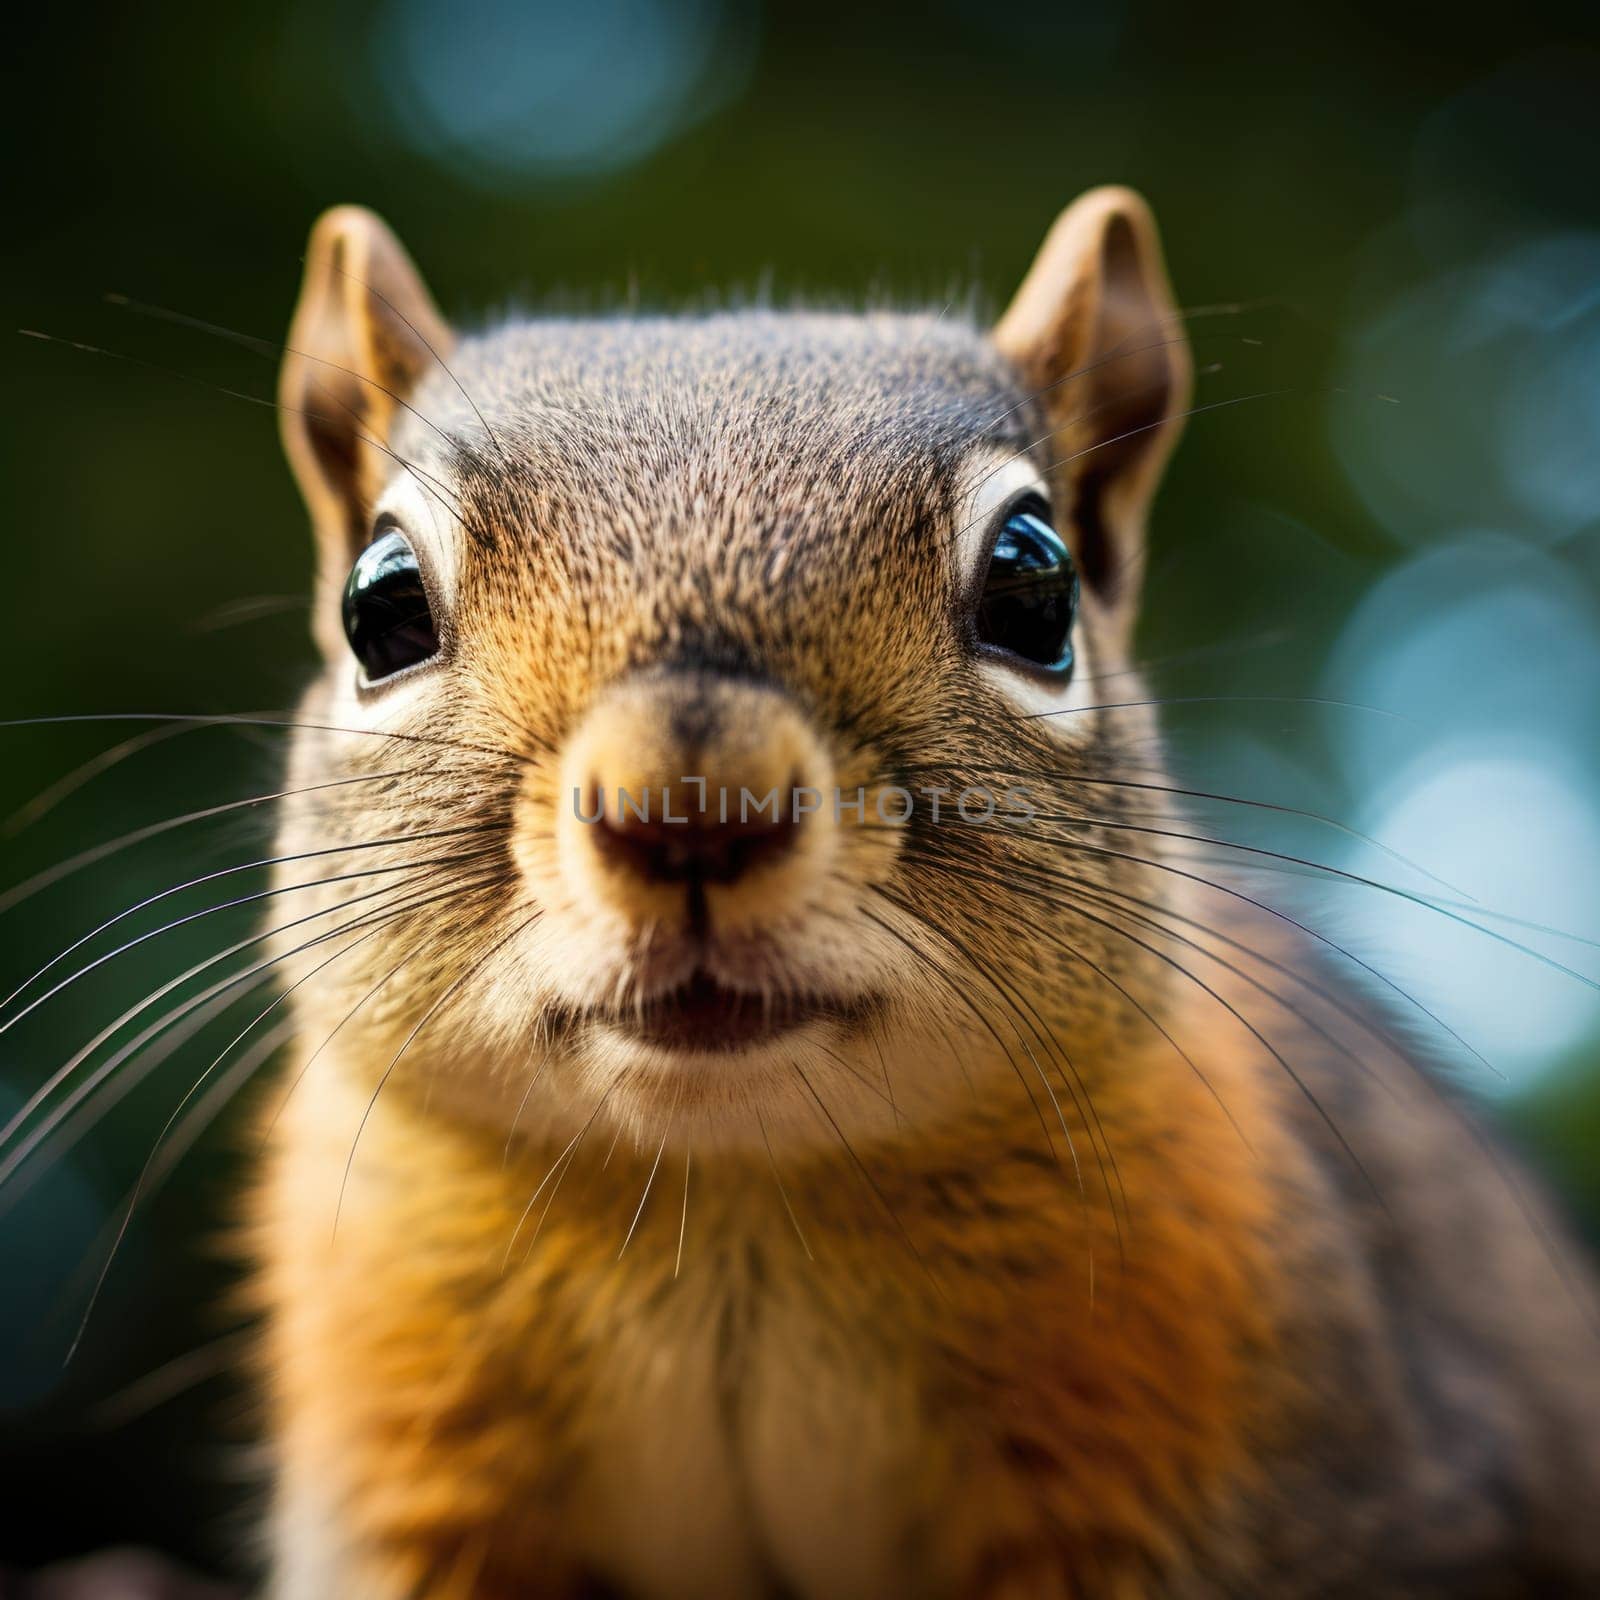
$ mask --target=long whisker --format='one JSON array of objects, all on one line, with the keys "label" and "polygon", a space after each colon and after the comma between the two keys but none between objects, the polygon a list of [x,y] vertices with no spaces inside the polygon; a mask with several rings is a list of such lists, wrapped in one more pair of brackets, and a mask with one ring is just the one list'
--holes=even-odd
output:
[{"label": "long whisker", "polygon": [[[1504,1077],[1502,1072],[1445,1020],[1375,966],[1342,944],[1286,912],[1235,887],[1187,870],[1171,861],[1094,844],[1079,839],[1038,835],[1043,842],[1114,860],[1121,860],[1169,873],[1236,900],[1289,926],[1339,955],[1389,991],[1467,1053],[1493,1076]],[[1065,817],[1057,820],[1111,828],[1126,826],[1104,818]],[[1313,871],[1321,870],[1320,864],[1307,861],[1300,864]]]},{"label": "long whisker", "polygon": [[[1441,895],[1428,895],[1423,902],[1423,909],[1448,909],[1530,932],[1589,950],[1600,950],[1600,940],[1573,931],[1484,905],[1473,899],[1454,899]],[[1319,861],[1296,864],[1292,862],[1252,861],[1248,867],[1249,872],[1317,881],[1339,870]],[[1193,853],[1176,854],[1172,859],[1209,864],[1216,860],[1226,861],[1228,849],[1241,850],[1249,848],[1237,841],[1197,841],[1203,848]],[[1217,851],[1216,857],[1203,852],[1207,846]],[[1476,929],[1488,935],[1490,930]]]},{"label": "long whisker", "polygon": [[[90,1296],[61,1366],[71,1366],[118,1255],[141,1199],[156,1193],[169,1173],[237,1092],[275,1052],[294,1035],[294,1018],[288,1018],[261,1038],[219,1082],[212,1094],[201,1101],[180,1137],[167,1142],[174,1124],[227,1053],[219,1054],[166,1120],[134,1183],[117,1212],[118,1224],[90,1291]],[[230,1042],[229,1051],[246,1035],[240,1033]],[[157,1172],[157,1157],[166,1157],[165,1166]],[[263,1011],[250,1024],[251,1028],[267,1014]]]},{"label": "long whisker", "polygon": [[[1025,1006],[1042,1041],[1056,1058],[1060,1077],[1088,1134],[1106,1196],[1113,1225],[1120,1270],[1126,1270],[1127,1249],[1124,1225],[1130,1218],[1127,1194],[1118,1162],[1086,1081],[1036,1009],[1013,985],[1002,982],[950,928],[942,926],[930,916],[903,905],[903,909],[957,951],[1020,1020]],[[1067,1136],[1080,1202],[1087,1213],[1087,1197],[1074,1143],[1067,1129],[1059,1104],[1042,1069],[1035,1063]],[[1093,1245],[1088,1253],[1090,1276],[1093,1283]]]},{"label": "long whisker", "polygon": [[1172,829],[1108,818],[1061,815],[1046,817],[1041,820],[1157,836],[1197,844],[1312,869],[1328,877],[1369,888],[1428,910],[1470,929],[1600,993],[1600,982],[1542,952],[1449,908],[1434,898],[1321,862],[1262,847]]},{"label": "long whisker", "polygon": [[[1012,464],[1104,412],[1141,397],[1162,395],[1166,387],[1164,379],[1134,388],[1126,388],[1072,415],[1052,422],[1043,433],[1016,446],[967,486],[967,495],[972,496]],[[1107,365],[1150,351],[1187,344],[1186,338],[1181,336],[1125,351],[1114,352],[1065,376],[1006,412],[996,422],[1008,419],[1032,400],[1065,383],[1089,375]],[[957,527],[945,543],[952,546],[985,519],[986,513]],[[1196,377],[1211,376],[1223,369],[1220,360],[1196,371]],[[1071,456],[1046,463],[1047,472],[1077,457]],[[1235,398],[1267,398],[1287,390]],[[1164,418],[1156,426],[1179,420],[1179,417]],[[1251,340],[1229,340],[1249,345]],[[1231,337],[1213,334],[1212,339]]]},{"label": "long whisker", "polygon": [[[115,914],[64,947],[0,1001],[0,1011],[4,1010],[28,988],[75,951],[126,919],[167,898],[224,878],[274,866],[287,865],[301,861],[388,847],[395,845],[493,831],[494,823],[466,825],[418,835],[397,835],[382,839],[258,859],[216,870],[168,887]],[[251,896],[212,907],[196,916],[246,903]],[[0,1026],[0,1034],[28,1012],[24,1011]],[[287,888],[316,887],[327,879],[302,885],[292,885]],[[34,1001],[28,1010],[43,1002],[47,995]],[[119,948],[125,950],[141,940],[136,940]],[[70,978],[49,992],[56,993]],[[394,870],[390,868],[373,868],[373,872]],[[192,918],[165,925],[170,928]]]},{"label": "long whisker", "polygon": [[[1256,391],[1192,406],[1181,411],[1124,431],[1067,454],[1054,457],[1042,464],[1046,473],[1054,472],[1082,458],[1153,430],[1169,427],[1180,421],[1214,411],[1263,400],[1283,397],[1298,392],[1292,387]],[[1105,407],[1108,402],[1084,412],[1080,418],[1068,419],[1049,428],[1045,433],[1021,446],[999,462],[978,482],[980,486],[1014,461],[1024,458],[1034,450],[1052,441],[1076,421],[1083,421]],[[974,518],[957,528],[948,542],[953,544],[978,525],[982,519]]]},{"label": "long whisker", "polygon": [[537,909],[491,945],[487,952],[473,963],[441,993],[412,1028],[382,1073],[364,1110],[348,1155],[335,1208],[332,1236],[336,1238],[344,1196],[361,1137],[383,1090],[401,1060],[425,1026],[455,999],[470,981],[479,974],[498,951],[531,926],[543,913]]},{"label": "long whisker", "polygon": [[[1271,999],[1353,1062],[1364,1074],[1373,1075],[1365,1062],[1341,1040],[1278,990],[1216,953],[1215,949],[1175,930],[1172,921],[1201,931],[1289,979],[1343,1014],[1403,1058],[1405,1054],[1400,1045],[1378,1026],[1325,987],[1234,938],[1156,902],[1070,874],[1063,874],[1059,881],[1042,871],[1024,871],[1013,864],[1011,871],[1019,879],[1022,892],[1053,909],[1073,912],[1083,899],[1129,917],[1162,936],[1197,952]],[[999,883],[991,875],[984,880]]]},{"label": "long whisker", "polygon": [[[577,1149],[611,1097],[626,1077],[625,1073],[613,1082],[598,1099],[586,1120],[559,1153],[521,1212],[508,1242],[501,1266],[502,1276],[506,1270],[520,1233],[545,1186],[555,1177],[558,1188],[565,1171]],[[523,1254],[523,1260],[530,1254],[555,1196],[554,1189]]]},{"label": "long whisker", "polygon": [[306,604],[305,597],[300,595],[259,595],[226,602],[200,615],[188,626],[193,633],[212,633],[292,612],[304,611]]},{"label": "long whisker", "polygon": [[625,1252],[637,1228],[646,1206],[653,1183],[662,1158],[670,1129],[670,1124],[668,1130],[663,1132],[662,1138],[649,1172],[643,1192],[618,1255],[618,1261]]},{"label": "long whisker", "polygon": [[[261,984],[254,984],[235,992],[224,992],[224,985],[207,991],[193,1007],[177,1008],[101,1069],[49,1113],[0,1170],[0,1218],[9,1213],[62,1156],[69,1152],[86,1132],[119,1104],[136,1085]],[[137,1071],[119,1075],[116,1069],[164,1030],[167,1034],[163,1047],[140,1060]],[[83,1104],[100,1089],[92,1104]],[[27,1167],[37,1151],[39,1159]]]},{"label": "long whisker", "polygon": [[[1332,992],[1289,967],[1216,930],[1206,929],[1212,937],[1242,952],[1276,972],[1291,979],[1355,1023],[1387,1047],[1434,1102],[1469,1137],[1490,1164],[1540,1245],[1543,1253],[1572,1298],[1600,1332],[1600,1323],[1579,1294],[1567,1259],[1551,1237],[1545,1222],[1526,1194],[1512,1165],[1506,1161],[1484,1128],[1388,1032]],[[1094,888],[1072,878],[1074,895],[1087,895],[1104,906],[1109,898],[1147,907],[1157,915],[1132,913],[1142,924],[1201,953],[1275,1001],[1330,1044],[1365,1076],[1392,1094],[1394,1089],[1344,1042],[1278,993],[1193,939],[1178,935],[1158,919],[1164,916],[1200,929],[1205,925],[1151,902],[1105,886]]]},{"label": "long whisker", "polygon": [[1203,646],[1139,660],[1127,666],[1106,672],[1089,674],[1077,682],[1099,683],[1121,678],[1141,676],[1168,667],[1216,660],[1282,644],[1294,639],[1294,631],[1286,628],[1266,630],[1246,639]]},{"label": "long whisker", "polygon": [[[16,331],[22,336],[104,358],[200,387],[227,398],[280,413],[302,416],[312,421],[335,422],[341,420],[326,413],[288,405],[276,399],[247,393],[156,362],[98,345],[28,328],[21,328]],[[465,514],[458,498],[450,488],[400,455],[361,427],[358,415],[336,396],[330,396],[352,422],[357,436],[366,444],[386,456],[414,478],[424,490],[447,504],[457,520],[465,521]]]},{"label": "long whisker", "polygon": [[1329,936],[1276,907],[1228,884],[1211,879],[1167,861],[1079,841],[1055,841],[1078,852],[1135,863],[1173,875],[1249,906],[1298,931],[1352,964],[1395,995],[1404,1003],[1449,1037],[1494,1076],[1504,1076],[1475,1047],[1433,1011],[1375,966]]},{"label": "long whisker", "polygon": [[1048,711],[1018,714],[1017,721],[1028,722],[1091,713],[1147,708],[1165,708],[1177,706],[1226,704],[1307,705],[1359,712],[1415,726],[1415,719],[1389,709],[1332,697],[1246,694],[1222,694],[1218,695],[1162,696],[1119,702],[1097,703]]},{"label": "long whisker", "polygon": [[[879,891],[890,901],[959,953],[1019,1021],[1026,1022],[1057,1061],[1062,1081],[1090,1138],[1118,1235],[1119,1255],[1123,1252],[1118,1202],[1125,1217],[1128,1202],[1117,1163],[1093,1099],[1074,1063],[1032,1002],[990,970],[963,939],[952,930],[902,900]],[[1041,1078],[1067,1139],[1080,1198],[1086,1198],[1075,1146],[1056,1097],[1041,1067],[1018,1029],[1018,1035]]]},{"label": "long whisker", "polygon": [[45,788],[10,815],[0,827],[0,836],[12,837],[39,821],[64,800],[98,776],[146,749],[192,730],[183,726],[157,728],[134,736],[107,750],[100,752]]},{"label": "long whisker", "polygon": [[[354,784],[407,776],[409,772],[402,770],[328,781],[318,784],[255,795],[190,812],[141,827],[91,847],[33,876],[0,896],[0,915],[86,867],[97,864],[122,851],[179,828],[218,816],[269,804],[286,798],[343,787]],[[31,978],[1,1004],[6,1004],[34,980]],[[187,728],[162,731],[191,731]]]},{"label": "long whisker", "polygon": [[1203,800],[1259,810],[1312,822],[1360,842],[1453,894],[1461,895],[1475,906],[1475,899],[1410,858],[1366,833],[1325,814],[1286,804],[1214,791],[1146,781],[1018,767],[1001,769],[1009,776],[1033,777],[1060,783],[1064,786],[1105,787]]},{"label": "long whisker", "polygon": [[[99,968],[147,942],[214,915],[288,894],[369,877],[376,877],[414,870],[419,866],[445,865],[479,857],[483,852],[435,857],[425,861],[362,867],[346,872],[295,884],[278,885],[198,909],[139,934],[75,969],[0,1024],[0,1036],[7,1032],[48,1001]],[[363,845],[329,847],[281,859],[289,861],[349,853],[356,850],[412,843],[428,839],[429,835],[399,836]],[[442,831],[447,835],[489,830],[492,823]],[[68,949],[75,949],[94,936],[91,932]],[[58,955],[42,971],[55,964]]]},{"label": "long whisker", "polygon": [[1040,401],[1048,394],[1114,364],[1144,353],[1186,345],[1189,341],[1186,332],[1127,349],[1128,340],[1158,330],[1169,318],[1154,320],[1128,335],[1109,352],[1093,361],[1076,368],[1033,391],[1004,411],[989,419],[988,426],[992,428]]},{"label": "long whisker", "polygon": [[[169,1034],[161,1050],[145,1060],[131,1082],[125,1075],[110,1098],[98,1108],[97,1118],[118,1101],[143,1077],[155,1070],[193,1035],[259,984],[260,976],[279,964],[344,933],[415,907],[457,897],[475,887],[492,888],[497,880],[492,878],[409,901],[400,900],[312,937],[291,950],[269,958],[221,980],[163,1014],[94,1070],[85,1081],[70,1092],[0,1166],[0,1187],[11,1176],[69,1115],[150,1041],[165,1032]],[[66,1080],[113,1028],[56,1074],[46,1088],[46,1094]],[[0,1214],[17,1199],[12,1185],[0,1197]],[[341,909],[373,897],[365,894],[347,902]],[[173,984],[148,999],[151,1004],[172,988]]]},{"label": "long whisker", "polygon": [[272,1013],[289,1002],[298,990],[333,964],[392,925],[389,921],[381,921],[315,964],[310,970],[283,988],[236,1033],[202,1071],[171,1113],[159,1134],[136,1183],[123,1222],[124,1231],[133,1213],[145,1182],[172,1128],[228,1056]]},{"label": "long whisker", "polygon": [[690,1173],[692,1160],[692,1143],[686,1143],[682,1205],[676,1257],[673,1274],[674,1281],[678,1279],[682,1268],[686,1232],[689,1198]]},{"label": "long whisker", "polygon": [[[276,1107],[261,1135],[258,1151],[265,1148],[290,1100],[312,1067],[346,1025],[398,975],[420,953],[413,950],[392,966],[340,1019],[305,1060]],[[491,887],[495,880],[488,880]]]},{"label": "long whisker", "polygon": [[[962,988],[956,977],[941,963],[927,956],[890,923],[869,910],[864,910],[862,914],[903,947],[939,979],[942,985],[981,1025],[1004,1054],[1029,1101],[1041,1128],[1051,1159],[1059,1165],[1060,1159],[1043,1112],[1015,1057],[990,1020]],[[888,904],[904,915],[916,915],[879,885],[872,890]],[[1070,1157],[1081,1195],[1082,1181],[1075,1150],[1067,1133]],[[1042,1070],[1035,1059],[1032,1064],[1042,1077]],[[1019,1034],[1019,1040],[1027,1050],[1026,1042]]]},{"label": "long whisker", "polygon": [[446,374],[465,400],[492,442],[504,466],[510,471],[512,465],[501,442],[476,402],[453,370],[422,332],[393,302],[380,291],[336,263],[332,263],[333,270],[363,288],[396,316],[414,335]]},{"label": "long whisker", "polygon": [[257,1338],[256,1329],[248,1326],[234,1330],[162,1363],[92,1407],[86,1415],[91,1426],[106,1433],[118,1431],[214,1376],[241,1369]]},{"label": "long whisker", "polygon": [[1337,1142],[1380,1206],[1387,1212],[1387,1205],[1381,1192],[1348,1139],[1304,1078],[1262,1031],[1222,994],[1164,951],[1104,918],[1079,907],[1078,914],[1142,948],[1205,991],[1252,1035],[1274,1059]]},{"label": "long whisker", "polygon": [[885,1095],[889,1103],[897,1130],[903,1125],[902,1115],[899,1108],[889,1070],[887,1058],[878,1031],[875,1027],[871,1032],[871,1038],[879,1063],[884,1083]]},{"label": "long whisker", "polygon": [[[469,884],[425,896],[359,919],[307,942],[280,959],[289,959],[345,932],[369,925],[369,931],[322,962],[264,1010],[217,1056],[167,1121],[121,1213],[121,1221],[66,1359],[69,1363],[84,1334],[93,1308],[140,1198],[158,1189],[192,1144],[239,1089],[294,1031],[295,1019],[288,1019],[249,1050],[195,1109],[180,1138],[168,1141],[167,1136],[188,1102],[224,1058],[268,1014],[302,984],[360,944],[440,900],[473,892],[475,885]],[[85,1132],[140,1082],[164,1064],[187,1040],[238,1001],[242,996],[223,992],[171,1032],[161,1049],[140,1060],[136,1071],[118,1076],[85,1112],[62,1129],[59,1154],[72,1147]],[[10,1210],[33,1185],[26,1175],[7,1185],[0,1201],[0,1214]],[[101,1070],[109,1075],[130,1052],[125,1052]],[[48,1153],[34,1168],[35,1175],[50,1169]],[[476,888],[493,887],[493,878],[476,884]],[[165,1142],[165,1157],[158,1163]]]},{"label": "long whisker", "polygon": [[788,1065],[801,1082],[822,1117],[831,1128],[850,1161],[879,1204],[904,1245],[942,1300],[947,1298],[944,1290],[876,1179],[859,1156],[798,1061],[791,1058]]},{"label": "long whisker", "polygon": [[141,316],[170,323],[225,340],[271,360],[287,355],[310,362],[358,381],[403,409],[432,431],[442,443],[453,449],[462,448],[463,441],[442,428],[398,393],[371,376],[327,358],[279,342],[226,327],[201,318],[115,292],[107,292],[104,297],[106,302]]},{"label": "long whisker", "polygon": [[[77,1329],[65,1358],[69,1364],[80,1344],[104,1284],[160,1156],[175,1125],[234,1048],[275,1010],[287,1002],[300,987],[382,930],[381,923],[327,957],[289,985],[261,1010],[227,1043],[195,1080],[163,1125],[121,1211],[120,1223],[95,1281]],[[258,1057],[252,1052],[244,1057],[241,1064],[252,1071],[272,1053],[270,1049]],[[281,1041],[294,1026],[292,1017],[283,1028],[268,1034],[268,1041]],[[234,1087],[226,1077],[223,1086]]]},{"label": "long whisker", "polygon": [[[38,1089],[0,1133],[1,1149],[33,1113],[98,1049],[124,1027],[187,982],[237,954],[305,924],[349,909],[383,895],[404,890],[404,879],[399,885],[384,885],[240,941],[194,965],[168,981],[118,1017],[77,1052]],[[125,1057],[175,1020],[215,995],[232,988],[298,952],[292,951],[272,957],[224,980],[183,1003],[176,1012],[156,1021],[91,1077],[54,1116],[56,1121]],[[0,1185],[37,1141],[37,1135],[0,1166]]]},{"label": "long whisker", "polygon": [[[1079,949],[1063,940],[1057,940],[1059,945],[1109,987],[1115,989],[1173,1049],[1211,1096],[1245,1146],[1251,1148],[1249,1141],[1205,1073],[1158,1018],[1126,987]],[[919,859],[934,865],[948,867],[937,855],[923,851],[918,853]],[[998,887],[1007,886],[1002,879],[990,875],[984,879]],[[968,863],[964,871],[977,876],[977,870]]]},{"label": "long whisker", "polygon": [[764,1118],[759,1106],[755,1106],[755,1113],[772,1173],[781,1199],[795,1233],[808,1260],[814,1261],[815,1257],[799,1223],[777,1164]]},{"label": "long whisker", "polygon": [[874,1097],[887,1106],[891,1106],[889,1095],[865,1074],[851,1064],[838,1052],[818,1042],[813,1042],[810,1047],[825,1057],[837,1067],[841,1073],[855,1081],[864,1092]]},{"label": "long whisker", "polygon": [[186,714],[166,712],[117,712],[35,716],[0,720],[0,730],[21,728],[96,723],[149,722],[224,727],[247,727],[328,732],[440,747],[491,757],[510,763],[518,763],[521,759],[516,752],[431,735],[315,722],[283,716],[244,714]]},{"label": "long whisker", "polygon": [[508,1165],[519,1125],[533,1092],[550,1061],[552,1053],[548,1049],[531,1074],[520,1098],[509,1127],[502,1154],[502,1170]]},{"label": "long whisker", "polygon": [[1359,1027],[1403,1060],[1410,1060],[1407,1051],[1393,1035],[1333,990],[1233,936],[1156,901],[1123,890],[1066,875],[1063,880],[1075,895],[1086,893],[1136,909],[1127,913],[1152,929],[1203,954],[1277,1002],[1346,1057],[1366,1075],[1375,1076],[1364,1060],[1339,1038],[1279,992],[1267,986],[1196,939],[1178,934],[1171,924],[1188,927],[1237,952],[1291,982]]},{"label": "long whisker", "polygon": [[[1280,387],[1198,404],[1124,431],[1043,463],[1043,471],[1052,473],[1084,457],[1152,431],[1171,427],[1178,422],[1211,412],[1253,402],[1292,395],[1343,394],[1349,391],[1337,387],[1321,390]],[[1054,425],[1043,435],[1022,445],[994,466],[980,484],[1014,461],[1021,459],[1070,428],[1074,419],[1066,419]],[[1119,581],[1134,565],[1141,565],[1148,558],[1148,545],[1141,547],[1132,559],[1116,570],[1112,579]],[[955,531],[950,542],[954,542],[977,525],[980,519],[973,519]],[[1389,404],[1399,403],[1393,395],[1375,393],[1369,397]],[[1068,374],[1055,382],[1061,383],[1082,375],[1081,371]],[[1025,401],[1003,415],[1008,416],[1029,402]],[[1114,352],[1106,360],[1123,358]],[[1104,407],[1096,406],[1086,416]]]},{"label": "long whisker", "polygon": [[[992,428],[1032,405],[1036,404],[1053,391],[1113,364],[1139,354],[1187,344],[1187,324],[1202,318],[1237,315],[1278,303],[1267,298],[1253,301],[1230,302],[1191,308],[1178,308],[1151,320],[1132,330],[1109,351],[1095,360],[1072,370],[1033,391],[989,420],[988,426]],[[1129,348],[1130,341],[1165,328],[1175,322],[1185,325],[1185,331],[1171,337]],[[1246,344],[1259,344],[1259,340],[1241,339]]]}]

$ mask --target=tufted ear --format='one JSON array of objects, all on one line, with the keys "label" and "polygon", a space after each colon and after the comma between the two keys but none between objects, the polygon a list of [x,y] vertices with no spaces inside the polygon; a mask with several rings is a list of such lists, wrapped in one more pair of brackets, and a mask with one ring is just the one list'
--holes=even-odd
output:
[{"label": "tufted ear", "polygon": [[311,231],[302,286],[279,379],[280,424],[285,449],[318,534],[325,580],[341,583],[351,560],[368,539],[370,507],[389,462],[383,452],[397,410],[434,363],[447,359],[454,339],[405,249],[379,217],[361,207],[343,206],[324,212]]},{"label": "tufted ear", "polygon": [[1126,188],[1104,187],[1085,193],[1058,218],[1015,297],[991,336],[1040,403],[1053,430],[1054,481],[1065,485],[1081,578],[1131,631],[1142,564],[1145,518],[1164,464],[1177,438],[1191,388],[1191,366],[1185,330],[1172,300],[1153,217],[1143,198]]}]

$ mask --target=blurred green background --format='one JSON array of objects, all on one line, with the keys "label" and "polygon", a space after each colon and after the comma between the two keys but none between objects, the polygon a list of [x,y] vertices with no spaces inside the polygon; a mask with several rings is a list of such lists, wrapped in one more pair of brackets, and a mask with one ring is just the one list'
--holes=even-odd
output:
[{"label": "blurred green background", "polygon": [[[739,0],[588,0],[583,4],[336,0],[266,8],[32,8],[9,23],[12,175],[5,285],[16,324],[120,351],[126,360],[8,337],[4,429],[12,594],[3,715],[286,710],[314,664],[299,604],[310,571],[306,523],[278,453],[272,412],[219,391],[270,396],[274,372],[258,352],[107,303],[116,292],[271,340],[287,326],[308,224],[326,204],[360,199],[396,224],[450,312],[471,321],[512,306],[701,305],[727,290],[1002,305],[1060,205],[1098,181],[1132,182],[1158,209],[1180,298],[1194,316],[1201,402],[1263,395],[1195,418],[1157,512],[1141,651],[1162,694],[1348,699],[1402,715],[1234,700],[1172,711],[1184,775],[1205,786],[1332,813],[1499,911],[1600,939],[1600,62],[1592,21],[1531,2],[1484,18],[1289,6],[1229,20],[1212,8],[1149,3],[1031,6],[936,0],[907,13]],[[0,1190],[0,1570],[133,1539],[219,1570],[238,1563],[254,1468],[223,1255],[252,1092],[227,1109],[130,1229],[72,1364],[63,1366],[121,1199],[186,1087],[260,1003],[190,1042],[67,1148],[48,1141]],[[1437,1010],[1504,1074],[1460,1067],[1594,1230],[1600,1225],[1600,1012],[1595,991],[1495,941],[1371,891],[1261,872],[1256,886],[1359,949]],[[93,723],[2,732],[0,888],[146,823],[272,789],[282,735],[206,729],[154,740],[35,817],[34,796],[147,727]],[[267,854],[264,811],[246,808],[152,837],[7,908],[0,920],[0,992],[106,916],[182,878]],[[0,1121],[123,1007],[249,929],[250,908],[180,929],[118,957],[0,1036]],[[1344,835],[1216,809],[1211,830],[1430,889]],[[154,909],[174,914],[261,887],[247,874]],[[1593,948],[1495,924],[1593,975]]]}]

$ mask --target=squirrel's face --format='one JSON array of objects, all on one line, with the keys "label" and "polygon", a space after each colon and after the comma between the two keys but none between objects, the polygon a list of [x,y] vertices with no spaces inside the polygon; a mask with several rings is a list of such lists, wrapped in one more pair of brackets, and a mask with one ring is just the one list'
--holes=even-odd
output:
[{"label": "squirrel's face", "polygon": [[284,852],[347,847],[374,876],[338,883],[340,902],[365,894],[359,953],[331,968],[313,1003],[375,1073],[426,1084],[436,1102],[548,1132],[603,1120],[650,1138],[736,1143],[884,1131],[958,1107],[986,1075],[1026,1081],[1081,1028],[1102,1033],[1159,1001],[1160,976],[1106,934],[1110,894],[1151,894],[1113,833],[1122,789],[1074,789],[1074,780],[1148,764],[1149,729],[1125,671],[1144,511],[1187,391],[1187,363],[1142,204],[1105,190],[1065,215],[1010,312],[990,336],[943,316],[754,313],[516,322],[460,340],[441,322],[398,244],[366,213],[336,211],[319,223],[282,383],[288,444],[323,542],[317,630],[329,657],[298,738]]}]

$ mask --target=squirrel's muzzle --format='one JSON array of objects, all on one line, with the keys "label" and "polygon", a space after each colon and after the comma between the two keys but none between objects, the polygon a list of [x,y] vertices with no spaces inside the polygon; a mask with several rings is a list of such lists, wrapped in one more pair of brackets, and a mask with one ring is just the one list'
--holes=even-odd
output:
[{"label": "squirrel's muzzle", "polygon": [[835,828],[832,761],[806,718],[786,695],[771,686],[701,673],[669,672],[625,682],[592,707],[563,754],[558,838],[562,871],[580,897],[642,926],[708,925],[720,933],[764,931],[803,906],[832,845]]}]

